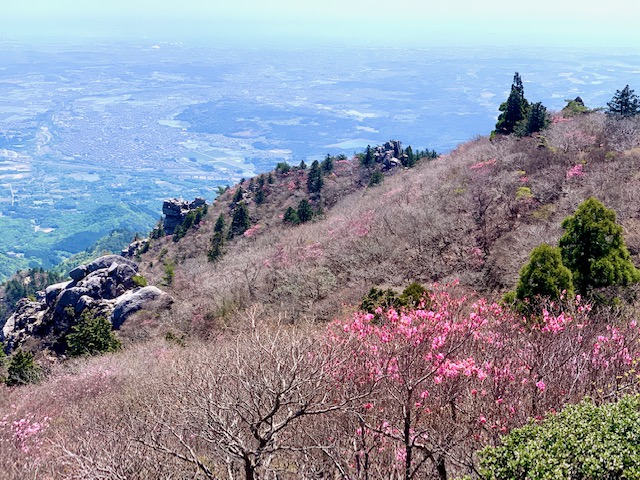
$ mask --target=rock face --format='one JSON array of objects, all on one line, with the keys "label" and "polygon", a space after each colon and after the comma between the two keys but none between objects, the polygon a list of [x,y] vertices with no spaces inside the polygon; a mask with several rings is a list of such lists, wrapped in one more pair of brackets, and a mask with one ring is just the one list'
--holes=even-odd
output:
[{"label": "rock face", "polygon": [[138,264],[119,255],[108,255],[99,258],[88,264],[79,266],[70,273],[71,281],[49,286],[38,301],[21,300],[16,311],[6,322],[0,334],[0,341],[5,342],[7,352],[17,348],[31,337],[47,337],[54,342],[66,333],[85,309],[89,308],[94,312],[109,319],[115,328],[119,328],[129,316],[152,302],[163,301],[167,307],[172,301],[166,294],[156,287],[137,287],[134,277],[138,271]]},{"label": "rock face", "polygon": [[177,226],[181,224],[188,212],[204,206],[206,202],[204,198],[198,197],[191,202],[177,199],[172,199],[164,201],[162,210],[164,217],[163,227],[166,235],[173,235]]},{"label": "rock face", "polygon": [[385,168],[389,169],[394,167],[403,165],[403,160],[405,160],[409,157],[403,152],[401,142],[397,140],[391,140],[380,146],[375,147],[374,152],[374,158],[377,163],[383,163]]}]

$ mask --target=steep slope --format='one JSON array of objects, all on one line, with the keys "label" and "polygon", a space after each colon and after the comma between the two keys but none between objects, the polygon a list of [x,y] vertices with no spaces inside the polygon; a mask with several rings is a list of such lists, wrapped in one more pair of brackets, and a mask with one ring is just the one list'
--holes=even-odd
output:
[{"label": "steep slope", "polygon": [[141,258],[141,271],[156,284],[164,281],[166,265],[174,265],[175,275],[170,288],[178,304],[162,318],[178,328],[210,331],[253,304],[263,304],[272,315],[329,319],[358,302],[371,286],[403,287],[412,281],[429,283],[457,279],[469,289],[499,293],[514,286],[518,273],[532,248],[544,242],[555,243],[561,234],[560,222],[586,198],[593,195],[618,213],[618,221],[625,227],[627,244],[637,265],[640,251],[640,174],[640,139],[636,120],[611,120],[600,112],[568,118],[557,116],[542,136],[518,139],[511,137],[479,138],[436,160],[419,162],[416,167],[385,178],[383,184],[356,190],[353,186],[367,181],[353,181],[353,176],[363,175],[357,159],[342,160],[326,179],[318,204],[323,206],[325,213],[314,221],[300,226],[289,226],[280,218],[286,208],[308,196],[305,190],[307,171],[292,171],[285,175],[277,174],[264,203],[258,206],[251,194],[244,197],[255,225],[246,233],[225,244],[226,253],[215,263],[206,261],[215,221],[221,212],[229,222],[235,188],[217,198],[205,219],[176,244],[168,238],[156,240]]}]

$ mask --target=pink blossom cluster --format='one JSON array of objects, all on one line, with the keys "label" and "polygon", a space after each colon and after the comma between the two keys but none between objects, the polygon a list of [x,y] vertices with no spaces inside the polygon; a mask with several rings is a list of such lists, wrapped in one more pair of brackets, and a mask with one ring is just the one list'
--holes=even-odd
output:
[{"label": "pink blossom cluster", "polygon": [[257,224],[252,227],[246,230],[243,234],[243,236],[247,238],[251,238],[255,236],[255,235],[259,233],[262,227],[258,224]]},{"label": "pink blossom cluster", "polygon": [[583,165],[581,164],[576,164],[571,168],[567,171],[566,178],[569,179],[575,177],[583,177],[585,174],[583,170]]},{"label": "pink blossom cluster", "polygon": [[[583,303],[580,297],[561,300],[561,304],[550,303],[535,317],[524,317],[496,303],[480,298],[473,302],[459,293],[454,285],[434,285],[426,303],[415,309],[377,309],[375,314],[360,312],[345,320],[333,322],[329,328],[328,340],[347,349],[346,362],[337,366],[333,374],[339,383],[373,388],[375,401],[365,402],[360,414],[365,421],[359,432],[382,435],[378,448],[388,451],[393,461],[402,463],[417,440],[429,439],[431,429],[451,420],[451,410],[468,419],[469,435],[481,442],[522,425],[532,418],[542,419],[546,412],[558,410],[564,403],[578,401],[585,395],[613,395],[616,389],[625,389],[624,381],[636,382],[632,367],[640,362],[640,329],[635,321],[616,326],[590,321],[591,307]],[[458,419],[450,428],[458,429],[465,423]],[[408,421],[411,425],[411,435],[406,428]]]},{"label": "pink blossom cluster", "polygon": [[468,167],[472,170],[481,170],[489,168],[487,167],[492,167],[496,165],[497,160],[495,158],[486,161],[482,161]]},{"label": "pink blossom cluster", "polygon": [[358,219],[350,221],[347,226],[347,231],[352,235],[359,237],[363,237],[369,234],[373,223],[374,215],[374,210],[368,210],[362,215]]},{"label": "pink blossom cluster", "polygon": [[13,438],[14,445],[22,452],[26,454],[31,453],[38,449],[42,444],[41,434],[49,425],[50,418],[46,416],[39,421],[35,421],[33,414],[28,414],[14,421],[9,421],[9,416],[6,414],[0,422],[0,427],[9,427]]}]

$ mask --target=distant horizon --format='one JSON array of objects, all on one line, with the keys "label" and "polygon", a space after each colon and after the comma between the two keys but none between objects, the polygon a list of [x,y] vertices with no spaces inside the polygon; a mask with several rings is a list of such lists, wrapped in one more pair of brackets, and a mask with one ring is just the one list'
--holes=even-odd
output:
[{"label": "distant horizon", "polygon": [[2,7],[3,22],[0,28],[0,40],[31,42],[151,41],[158,42],[179,42],[191,45],[211,45],[253,47],[265,46],[308,47],[332,44],[355,46],[419,48],[485,46],[581,48],[627,48],[640,44],[640,33],[634,23],[640,16],[640,5],[633,0],[609,0],[605,5],[566,0],[559,2],[551,0],[539,0],[533,9],[500,0],[478,2],[467,0],[450,0],[443,5],[428,5],[408,0],[385,1],[381,0],[331,0],[315,1],[273,0],[267,3],[256,0],[237,0],[233,2],[208,2],[204,0],[184,0],[178,4],[165,0],[113,0],[107,4],[94,1],[62,0],[52,3],[46,0],[25,0]]}]

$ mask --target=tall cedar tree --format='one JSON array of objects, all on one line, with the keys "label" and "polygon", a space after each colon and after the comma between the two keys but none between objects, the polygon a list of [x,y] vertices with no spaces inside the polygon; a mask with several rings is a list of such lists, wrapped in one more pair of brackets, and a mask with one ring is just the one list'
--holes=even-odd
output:
[{"label": "tall cedar tree", "polygon": [[375,158],[372,150],[370,146],[371,145],[367,145],[364,156],[361,161],[362,165],[366,167],[372,166],[375,162]]},{"label": "tall cedar tree", "polygon": [[540,102],[536,102],[531,105],[528,112],[526,126],[526,135],[530,135],[537,132],[544,130],[548,126],[550,122],[546,107]]},{"label": "tall cedar tree", "polygon": [[328,153],[326,157],[321,164],[321,168],[324,174],[327,174],[333,171],[334,166],[334,162],[333,157],[332,158]]},{"label": "tall cedar tree", "polygon": [[236,204],[242,201],[243,200],[244,192],[243,188],[239,185],[237,190],[234,195],[232,202],[232,204]]},{"label": "tall cedar tree", "polygon": [[215,261],[219,259],[223,254],[224,242],[224,236],[225,222],[223,214],[220,214],[218,218],[214,227],[214,231],[212,239],[212,245],[210,250],[208,253],[208,257],[209,261]]},{"label": "tall cedar tree", "polygon": [[609,115],[617,117],[632,117],[638,115],[640,112],[640,99],[627,84],[622,91],[617,90],[611,101],[607,103],[608,108],[606,112]]},{"label": "tall cedar tree", "polygon": [[524,90],[521,78],[518,72],[516,72],[512,84],[510,94],[506,102],[502,103],[498,109],[502,112],[499,116],[495,129],[497,133],[507,135],[514,133],[518,123],[526,119],[529,106],[528,102],[524,96]]},{"label": "tall cedar tree", "polygon": [[241,235],[249,228],[251,223],[247,206],[244,202],[240,202],[235,208],[229,232],[228,236],[229,240],[235,236]]},{"label": "tall cedar tree", "polygon": [[622,227],[616,223],[616,215],[614,211],[607,208],[595,198],[591,197],[583,202],[578,208],[574,215],[567,217],[562,223],[565,232],[559,241],[564,265],[570,269],[573,275],[573,282],[579,293],[585,294],[592,288],[603,287],[613,285],[626,285],[640,280],[640,275],[631,260],[622,235],[623,231]]},{"label": "tall cedar tree", "polygon": [[315,159],[310,168],[307,181],[307,188],[309,193],[316,194],[320,193],[323,185],[322,173],[319,162]]}]

